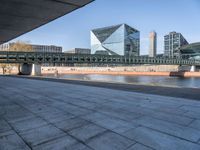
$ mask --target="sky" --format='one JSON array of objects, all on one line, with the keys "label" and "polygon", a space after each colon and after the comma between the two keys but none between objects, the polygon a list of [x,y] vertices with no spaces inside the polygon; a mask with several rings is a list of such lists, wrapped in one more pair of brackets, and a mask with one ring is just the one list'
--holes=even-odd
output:
[{"label": "sky", "polygon": [[152,31],[156,31],[158,36],[158,53],[163,53],[164,35],[168,34],[169,32],[174,31],[182,33],[189,43],[200,42],[200,0],[95,0],[95,1],[86,6],[45,25],[34,30],[21,36],[13,40],[15,41],[17,40],[28,41],[32,44],[36,44],[53,45],[62,46],[64,52],[73,48],[90,48],[90,32],[92,29],[114,25],[118,24],[125,23],[140,31],[140,48],[141,54],[148,54],[149,40],[149,33]]}]

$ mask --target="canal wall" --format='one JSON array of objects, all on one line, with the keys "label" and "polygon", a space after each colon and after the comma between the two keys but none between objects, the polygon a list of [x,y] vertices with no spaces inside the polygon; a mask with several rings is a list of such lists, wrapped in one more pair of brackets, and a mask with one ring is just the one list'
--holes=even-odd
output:
[{"label": "canal wall", "polygon": [[146,65],[148,66],[142,65],[144,66],[140,66],[120,67],[42,67],[42,73],[43,75],[48,74],[94,74],[113,75],[132,75],[138,76],[136,75],[151,76],[172,76],[191,77],[200,77],[200,72],[194,72],[180,71],[179,72],[180,68],[178,65],[154,65]]},{"label": "canal wall", "polygon": [[[136,75],[163,76],[173,76],[192,77],[200,77],[200,72],[194,72],[184,71],[185,69],[184,67],[180,67],[177,65],[139,65],[137,66],[133,66],[113,67],[65,67],[41,67],[41,72],[43,75],[48,74],[56,74],[54,73],[63,74],[96,74],[115,75],[133,75],[138,76]],[[16,66],[10,66],[6,68],[6,70],[5,74],[17,74],[18,72],[18,67]],[[3,70],[4,69],[0,68],[0,74],[3,74]]]},{"label": "canal wall", "polygon": [[179,66],[177,65],[137,65],[135,66],[126,66],[108,67],[42,67],[42,73],[54,73],[55,70],[58,70],[60,74],[61,73],[78,72],[175,72],[179,70]]}]

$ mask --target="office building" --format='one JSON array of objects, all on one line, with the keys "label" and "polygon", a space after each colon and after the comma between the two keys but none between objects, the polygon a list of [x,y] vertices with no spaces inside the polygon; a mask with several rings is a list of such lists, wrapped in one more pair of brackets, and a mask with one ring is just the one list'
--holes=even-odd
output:
[{"label": "office building", "polygon": [[154,32],[150,32],[149,39],[150,44],[149,45],[149,57],[156,57],[157,49],[157,33],[153,31]]},{"label": "office building", "polygon": [[74,49],[67,51],[65,51],[65,53],[74,54],[91,54],[91,49],[83,48],[74,48]]},{"label": "office building", "polygon": [[140,50],[140,32],[126,24],[119,24],[121,25],[117,25],[103,28],[95,29],[91,31],[91,50],[92,54],[103,54],[114,55],[133,56],[139,56]]},{"label": "office building", "polygon": [[[58,46],[50,45],[41,45],[27,44],[31,46],[33,52],[44,52],[61,53],[62,51],[62,47]],[[7,51],[11,50],[12,46],[16,43],[8,43],[0,45],[0,50],[3,51]]]},{"label": "office building", "polygon": [[62,47],[58,46],[50,45],[33,45],[31,44],[33,51],[38,52],[42,52],[57,53],[62,53]]},{"label": "office building", "polygon": [[186,59],[193,59],[200,60],[200,42],[196,42],[198,43],[193,43],[180,47],[179,53],[180,51],[181,58]]},{"label": "office building", "polygon": [[180,54],[176,52],[181,46],[189,44],[188,43],[186,39],[185,39],[181,33],[174,32],[170,32],[169,34],[164,36],[164,53],[165,57],[175,58],[177,57],[181,57],[178,55]]}]

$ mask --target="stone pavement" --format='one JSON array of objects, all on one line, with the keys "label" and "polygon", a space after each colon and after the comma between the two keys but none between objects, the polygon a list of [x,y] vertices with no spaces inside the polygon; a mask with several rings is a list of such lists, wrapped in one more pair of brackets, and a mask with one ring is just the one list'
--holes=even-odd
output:
[{"label": "stone pavement", "polygon": [[4,77],[0,76],[0,150],[22,150],[26,149],[41,150],[131,150],[200,150],[200,101],[139,93],[110,89],[81,85],[77,85],[55,82],[51,82],[10,77]]}]

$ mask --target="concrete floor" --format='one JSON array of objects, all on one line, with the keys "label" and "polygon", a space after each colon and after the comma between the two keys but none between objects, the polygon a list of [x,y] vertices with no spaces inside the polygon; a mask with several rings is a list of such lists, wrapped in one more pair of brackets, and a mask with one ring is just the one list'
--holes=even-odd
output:
[{"label": "concrete floor", "polygon": [[200,101],[154,95],[102,88],[80,85],[67,84],[67,83],[52,82],[0,76],[0,150],[21,150],[25,149],[48,150],[60,150],[64,149],[71,150],[149,150],[153,149],[162,150],[200,150]]}]

